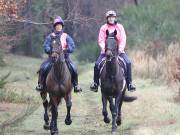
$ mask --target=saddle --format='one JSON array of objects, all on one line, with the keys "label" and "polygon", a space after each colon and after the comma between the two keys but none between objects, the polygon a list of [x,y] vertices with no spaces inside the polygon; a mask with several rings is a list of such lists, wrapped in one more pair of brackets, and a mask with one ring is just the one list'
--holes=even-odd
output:
[{"label": "saddle", "polygon": [[[47,76],[51,69],[53,65],[52,61],[50,60],[43,62],[40,67],[41,68],[37,71],[37,75],[38,73],[42,79],[43,78],[44,81],[42,82],[45,83],[45,81],[47,77]],[[70,70],[71,76],[73,72],[73,69],[70,67],[72,67],[70,62],[68,62],[67,58],[65,61],[67,65],[69,72]],[[44,85],[45,87],[45,84]]]},{"label": "saddle", "polygon": [[[124,72],[125,78],[127,75],[127,66],[125,61],[122,57],[118,56],[118,63],[123,70]],[[106,58],[107,57],[103,58],[101,62],[99,63],[98,67],[99,73],[99,77],[101,74],[103,69],[104,69],[106,62]]]}]

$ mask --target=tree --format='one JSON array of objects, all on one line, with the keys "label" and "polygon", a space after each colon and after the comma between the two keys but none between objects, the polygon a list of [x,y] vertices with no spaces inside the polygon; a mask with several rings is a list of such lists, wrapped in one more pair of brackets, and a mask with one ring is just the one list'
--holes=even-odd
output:
[{"label": "tree", "polygon": [[[18,10],[17,7],[17,3],[15,1],[11,0],[0,0],[0,26],[1,24],[0,29],[0,48],[3,49],[1,48],[6,48],[5,44],[9,41],[10,42],[12,42],[14,40],[14,36],[10,35],[10,37],[7,33],[11,28],[12,24],[7,24],[7,22],[10,17],[15,17],[16,19]],[[0,66],[4,65],[3,56],[0,51]]]},{"label": "tree", "polygon": [[138,0],[134,0],[136,6],[140,5],[139,4]]},{"label": "tree", "polygon": [[[32,25],[33,24],[30,23],[26,24],[28,34],[27,37],[28,35],[27,40],[27,46],[26,55],[31,56],[33,56],[34,52],[32,44]],[[27,8],[27,18],[30,20],[32,20],[32,11],[31,6],[32,8],[32,0],[27,0],[27,6],[26,4]]]},{"label": "tree", "polygon": [[[124,6],[125,0],[114,0],[112,3],[112,0],[79,0],[45,0],[41,1],[23,0],[0,0],[0,9],[2,16],[6,18],[0,20],[5,20],[2,25],[1,30],[3,27],[4,35],[9,38],[5,38],[7,42],[11,41],[11,43],[4,43],[10,45],[11,45],[11,52],[19,53],[30,56],[40,56],[42,51],[42,45],[44,36],[51,32],[53,28],[52,27],[52,21],[55,16],[60,15],[65,21],[65,31],[69,34],[75,39],[76,43],[85,44],[93,41],[94,43],[97,39],[98,31],[100,26],[105,22],[105,15],[106,11],[112,9],[117,11]],[[127,0],[127,1],[132,3],[138,0]],[[3,24],[9,25],[7,26]]]}]

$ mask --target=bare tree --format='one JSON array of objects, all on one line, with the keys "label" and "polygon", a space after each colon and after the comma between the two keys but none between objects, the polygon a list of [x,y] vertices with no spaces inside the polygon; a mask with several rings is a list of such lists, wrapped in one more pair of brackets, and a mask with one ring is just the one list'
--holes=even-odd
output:
[{"label": "bare tree", "polygon": [[11,22],[7,23],[8,22],[10,17],[17,18],[18,7],[18,3],[14,2],[16,1],[10,0],[0,0],[0,48],[2,48],[6,50],[10,47],[6,46],[7,43],[12,43],[15,39],[16,41],[16,37],[13,35],[9,35],[6,33],[10,31],[13,30],[13,27],[15,24]]},{"label": "bare tree", "polygon": [[[83,42],[96,41],[99,29],[102,24],[106,22],[105,15],[107,10],[112,10],[120,11],[121,7],[129,3],[133,3],[138,4],[138,0],[109,0],[103,1],[105,0],[54,0],[48,1],[50,0],[44,0],[44,8],[40,11],[43,18],[41,19],[36,19],[32,14],[31,5],[32,7],[32,0],[18,0],[18,3],[15,2],[15,0],[0,0],[0,15],[3,14],[3,17],[6,16],[5,19],[7,23],[2,22],[2,26],[0,29],[4,28],[4,31],[11,29],[16,29],[15,34],[12,38],[8,37],[8,40],[12,39],[17,42],[23,34],[27,34],[27,41],[25,53],[27,55],[33,55],[34,51],[33,46],[33,42],[32,36],[35,29],[36,31],[36,25],[41,25],[39,26],[44,28],[42,29],[44,33],[49,33],[53,29],[52,25],[52,21],[55,16],[59,15],[63,17],[65,21],[65,32],[69,33],[74,38],[76,42]],[[19,5],[23,5],[22,11],[19,11]],[[3,24],[11,25],[12,27],[7,26]],[[21,1],[25,1],[24,5],[23,3]],[[6,6],[3,5],[6,4]]]},{"label": "bare tree", "polygon": [[[27,25],[28,36],[27,45],[27,47],[26,54],[30,56],[32,56],[34,52],[33,50],[32,41],[32,25],[33,24],[29,23],[25,25]],[[27,18],[30,20],[32,20],[32,12],[31,8],[32,4],[32,0],[28,0],[27,3]]]},{"label": "bare tree", "polygon": [[136,6],[140,5],[139,4],[138,0],[134,0]]}]

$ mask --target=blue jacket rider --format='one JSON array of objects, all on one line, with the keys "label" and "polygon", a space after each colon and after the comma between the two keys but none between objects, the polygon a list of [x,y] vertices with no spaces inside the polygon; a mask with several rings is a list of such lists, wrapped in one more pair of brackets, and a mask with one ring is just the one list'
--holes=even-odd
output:
[{"label": "blue jacket rider", "polygon": [[48,59],[43,62],[40,67],[39,74],[38,85],[36,88],[37,91],[43,91],[43,90],[45,87],[45,83],[47,75],[49,72],[52,66],[52,58],[51,56],[52,52],[52,48],[51,44],[52,42],[52,38],[55,37],[55,36],[60,38],[60,40],[65,56],[65,60],[68,67],[70,71],[72,77],[72,81],[74,88],[74,92],[79,92],[83,90],[78,86],[78,76],[77,71],[73,63],[69,57],[69,54],[73,52],[75,48],[75,45],[73,39],[67,34],[63,32],[64,23],[63,19],[59,16],[54,19],[53,28],[54,26],[54,32],[50,34],[47,36],[43,45],[43,46],[45,53],[49,55]]}]

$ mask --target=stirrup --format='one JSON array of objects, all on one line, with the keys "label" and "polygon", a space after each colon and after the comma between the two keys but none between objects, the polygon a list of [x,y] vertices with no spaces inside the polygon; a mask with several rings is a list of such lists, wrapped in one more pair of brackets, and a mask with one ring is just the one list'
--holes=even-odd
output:
[{"label": "stirrup", "polygon": [[74,86],[74,91],[75,93],[82,92],[82,89],[77,85],[78,86]]},{"label": "stirrup", "polygon": [[37,85],[35,89],[40,92],[43,91],[43,85],[39,84],[38,83],[38,87]]},{"label": "stirrup", "polygon": [[94,82],[94,83],[91,84],[90,89],[90,90],[94,92],[98,92],[98,84]]},{"label": "stirrup", "polygon": [[136,88],[131,82],[128,87],[128,91],[132,92],[136,91]]}]

